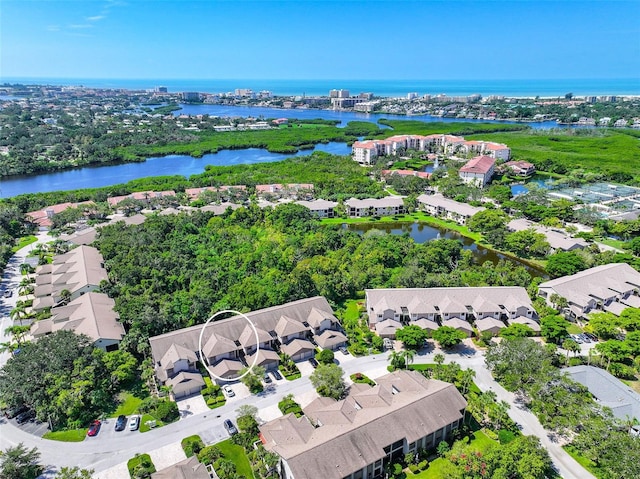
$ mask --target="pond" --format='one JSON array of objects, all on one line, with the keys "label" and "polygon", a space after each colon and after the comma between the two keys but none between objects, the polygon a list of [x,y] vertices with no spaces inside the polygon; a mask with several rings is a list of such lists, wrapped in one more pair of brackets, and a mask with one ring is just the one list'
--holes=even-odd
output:
[{"label": "pond", "polygon": [[476,244],[472,239],[465,237],[454,231],[435,227],[422,223],[386,222],[384,223],[365,223],[343,224],[343,228],[362,234],[372,230],[378,230],[390,234],[400,235],[407,234],[417,243],[423,243],[438,239],[451,239],[460,241],[463,245],[463,249],[471,250],[478,265],[488,261],[497,264],[500,260],[509,261],[526,269],[532,277],[546,277],[544,271],[536,268],[527,263],[504,255],[495,251]]}]

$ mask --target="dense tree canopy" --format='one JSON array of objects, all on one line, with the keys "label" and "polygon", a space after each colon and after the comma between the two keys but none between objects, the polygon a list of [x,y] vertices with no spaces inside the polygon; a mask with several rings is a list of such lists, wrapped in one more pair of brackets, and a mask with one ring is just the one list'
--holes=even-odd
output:
[{"label": "dense tree canopy", "polygon": [[20,354],[13,356],[0,370],[0,398],[11,406],[24,404],[34,410],[41,421],[51,421],[55,427],[64,426],[82,426],[87,424],[113,405],[117,394],[123,385],[134,378],[137,370],[137,363],[130,353],[120,350],[107,353],[93,347],[90,338],[68,331],[59,331],[33,342],[22,344]]}]

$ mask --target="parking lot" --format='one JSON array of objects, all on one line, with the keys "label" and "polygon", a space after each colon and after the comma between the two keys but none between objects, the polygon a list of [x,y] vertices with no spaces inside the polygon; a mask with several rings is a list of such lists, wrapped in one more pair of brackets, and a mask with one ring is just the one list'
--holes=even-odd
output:
[{"label": "parking lot", "polygon": [[128,415],[126,425],[124,430],[120,431],[115,431],[116,418],[109,418],[103,421],[99,432],[96,436],[92,437],[87,437],[86,440],[97,440],[101,438],[110,437],[123,437],[129,435],[140,434],[139,429],[135,431],[130,431],[128,426],[128,422],[130,418]]},{"label": "parking lot", "polygon": [[28,421],[22,424],[17,424],[16,418],[8,419],[3,415],[0,420],[0,423],[10,422],[10,423],[28,433],[36,436],[41,437],[48,431],[48,424],[44,422],[33,420]]}]

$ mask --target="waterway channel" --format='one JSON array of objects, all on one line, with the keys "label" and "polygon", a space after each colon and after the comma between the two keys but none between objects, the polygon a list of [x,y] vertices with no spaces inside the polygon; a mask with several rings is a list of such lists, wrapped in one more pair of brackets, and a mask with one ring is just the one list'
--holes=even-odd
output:
[{"label": "waterway channel", "polygon": [[438,228],[422,223],[385,222],[383,223],[361,223],[343,224],[343,228],[362,234],[372,230],[378,230],[388,234],[402,235],[407,234],[417,243],[423,243],[438,239],[452,239],[460,241],[464,249],[471,250],[478,265],[488,261],[492,262],[495,266],[500,260],[508,261],[525,268],[532,277],[547,277],[543,271],[532,266],[515,258],[509,257],[495,251],[476,244],[472,239],[463,236],[454,231]]},{"label": "waterway channel", "polygon": [[[80,168],[51,173],[0,178],[0,198],[12,197],[20,194],[101,187],[124,183],[136,179],[153,176],[172,175],[181,175],[186,177],[203,172],[206,165],[229,165],[279,161],[291,156],[300,156],[309,155],[314,151],[323,151],[339,155],[351,154],[351,149],[344,143],[333,142],[326,144],[319,144],[312,150],[303,150],[293,155],[277,154],[259,149],[225,150],[199,158],[183,155],[172,155],[161,158],[152,157],[143,162]],[[371,114],[345,111],[306,109],[285,109],[254,107],[241,107],[201,104],[203,105],[181,105],[181,110],[174,111],[175,115],[186,114],[193,115],[204,114],[223,117],[285,118],[308,119],[320,118],[339,121],[341,127],[353,120],[375,122],[382,118],[412,120],[427,122],[486,122],[479,120],[435,117],[428,115],[417,115],[411,116],[384,114]],[[546,128],[559,127],[554,121],[526,123],[533,128]],[[516,123],[511,121],[502,121],[499,123]]]}]

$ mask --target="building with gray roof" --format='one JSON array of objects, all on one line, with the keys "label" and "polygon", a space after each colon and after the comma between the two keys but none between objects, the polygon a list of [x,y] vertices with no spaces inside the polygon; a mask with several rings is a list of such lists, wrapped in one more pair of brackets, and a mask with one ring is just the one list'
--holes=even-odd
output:
[{"label": "building with gray roof", "polygon": [[540,225],[524,218],[511,220],[507,225],[507,228],[512,231],[520,231],[531,230],[544,235],[552,250],[557,251],[572,251],[590,246],[583,238],[574,238],[562,231]]},{"label": "building with gray roof", "polygon": [[552,305],[551,296],[556,294],[567,300],[569,313],[576,317],[585,317],[588,313],[599,310],[608,311],[617,314],[626,307],[637,307],[640,303],[640,273],[626,263],[610,263],[585,270],[572,275],[566,276],[541,283],[538,287],[538,293],[545,299],[548,304]]},{"label": "building with gray roof", "polygon": [[[237,372],[252,362],[257,349],[263,352],[258,358],[259,363],[270,368],[277,367],[274,350],[279,348],[295,361],[309,358],[315,354],[315,345],[309,340],[317,338],[327,331],[342,333],[340,325],[334,315],[331,307],[324,297],[316,296],[252,312],[246,314],[256,330],[248,324],[244,317],[238,316],[212,322],[204,329],[202,340],[202,352],[215,374],[223,378],[232,379],[237,377]],[[161,380],[171,377],[164,357],[171,348],[181,351],[180,358],[188,363],[185,350],[199,355],[198,342],[203,326],[198,325],[153,337],[149,339],[157,375]],[[335,341],[335,348],[345,344]],[[173,375],[177,372],[174,367]]]},{"label": "building with gray roof", "polygon": [[[370,325],[383,337],[393,338],[397,329],[407,324],[424,325],[431,329],[434,324],[452,326],[470,336],[473,331],[473,323],[480,321],[480,326],[485,330],[498,331],[500,325],[507,326],[503,322],[522,317],[534,322],[537,314],[525,289],[521,287],[512,287],[503,286],[497,287],[422,288],[370,289],[365,290],[366,307]],[[481,321],[491,317],[491,322]]]},{"label": "building with gray roof", "polygon": [[395,196],[390,196],[378,199],[373,198],[361,199],[352,198],[344,202],[347,208],[348,214],[351,217],[386,216],[388,216],[405,213],[403,198]]},{"label": "building with gray roof", "polygon": [[260,426],[260,437],[266,449],[280,456],[280,477],[284,479],[318,479],[369,478],[381,476],[387,464],[402,457],[407,453],[436,446],[440,441],[448,437],[462,422],[466,401],[452,384],[427,379],[416,371],[399,370],[379,378],[375,387],[355,383],[346,399],[339,401],[320,397],[304,408],[304,416],[297,418],[291,413]]},{"label": "building with gray roof", "polygon": [[441,217],[452,220],[462,225],[466,223],[466,221],[477,213],[484,210],[484,207],[475,207],[468,204],[452,200],[445,197],[441,194],[432,194],[434,195],[421,194],[417,199],[422,209],[432,216]]},{"label": "building with gray roof", "polygon": [[563,369],[573,380],[585,386],[601,406],[609,408],[615,417],[621,420],[632,418],[640,421],[640,395],[624,383],[603,369],[592,366],[580,365]]},{"label": "building with gray roof", "polygon": [[198,461],[197,456],[192,456],[171,466],[151,474],[151,479],[212,479],[206,466]]}]

